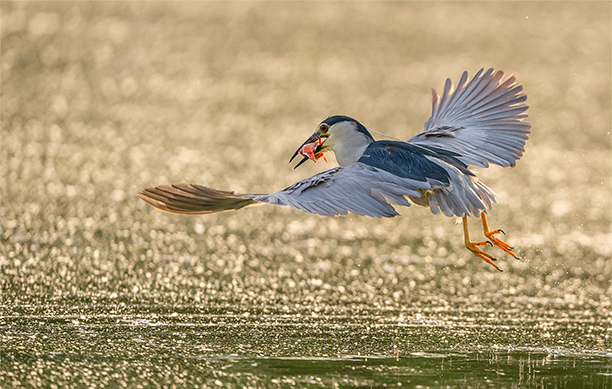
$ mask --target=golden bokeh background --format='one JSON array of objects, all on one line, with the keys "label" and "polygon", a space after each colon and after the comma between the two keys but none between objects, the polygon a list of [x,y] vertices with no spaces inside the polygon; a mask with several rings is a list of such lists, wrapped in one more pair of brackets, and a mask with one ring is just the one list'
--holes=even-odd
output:
[{"label": "golden bokeh background", "polygon": [[[603,2],[1,2],[1,174],[2,280],[4,312],[18,312],[21,304],[56,302],[78,306],[93,301],[178,302],[203,306],[221,301],[247,302],[256,306],[288,306],[290,310],[321,304],[362,304],[419,312],[428,304],[457,308],[514,306],[524,309],[535,301],[555,301],[577,316],[589,310],[609,319],[612,242],[611,225],[611,7]],[[515,75],[527,94],[532,132],[524,155],[515,168],[478,169],[478,177],[497,192],[499,202],[490,213],[492,228],[503,228],[523,259],[517,262],[496,249],[502,274],[465,251],[461,227],[452,219],[431,215],[427,208],[399,209],[403,216],[384,220],[355,216],[328,218],[270,206],[199,217],[184,217],[157,212],[135,197],[140,189],[161,184],[189,182],[238,192],[267,194],[336,164],[308,163],[296,170],[286,162],[325,117],[337,114],[352,116],[369,127],[404,140],[421,131],[431,111],[430,86],[441,90],[447,77],[457,82],[462,72],[492,67]],[[592,349],[610,348],[609,338],[589,342]],[[475,220],[473,236],[481,236]]]}]

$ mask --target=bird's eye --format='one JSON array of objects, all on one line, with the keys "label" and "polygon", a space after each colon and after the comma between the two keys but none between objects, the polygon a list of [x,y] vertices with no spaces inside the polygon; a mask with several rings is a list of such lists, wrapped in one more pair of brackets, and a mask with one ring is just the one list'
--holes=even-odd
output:
[{"label": "bird's eye", "polygon": [[321,132],[325,132],[324,133],[328,131],[329,127],[327,124],[321,124],[319,128],[320,128]]}]

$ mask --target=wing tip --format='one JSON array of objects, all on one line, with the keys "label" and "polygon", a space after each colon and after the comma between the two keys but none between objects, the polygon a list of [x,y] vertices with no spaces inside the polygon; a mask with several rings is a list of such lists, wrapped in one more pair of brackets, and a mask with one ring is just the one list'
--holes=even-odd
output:
[{"label": "wing tip", "polygon": [[236,210],[252,205],[258,204],[259,202],[249,197],[233,193],[235,192],[224,191],[193,184],[185,184],[161,185],[154,187],[145,189],[137,193],[138,197],[151,206],[157,209],[168,213],[189,215],[208,214],[212,213]]},{"label": "wing tip", "polygon": [[163,202],[156,199],[149,194],[155,194],[154,189],[156,188],[147,188],[140,191],[137,195],[139,198],[152,207],[161,211],[169,213],[174,213],[169,208],[166,203]]}]

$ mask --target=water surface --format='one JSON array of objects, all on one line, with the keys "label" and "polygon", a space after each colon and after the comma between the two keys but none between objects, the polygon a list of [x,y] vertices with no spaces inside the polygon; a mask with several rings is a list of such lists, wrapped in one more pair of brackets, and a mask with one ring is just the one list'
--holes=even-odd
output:
[{"label": "water surface", "polygon": [[[611,323],[611,246],[610,59],[610,4],[594,2],[353,3],[213,2],[1,2],[1,242],[0,383],[1,387],[405,387],[610,388],[612,356]],[[294,171],[287,161],[320,121],[333,114],[351,115],[367,126],[405,140],[421,130],[430,113],[430,86],[440,89],[448,76],[456,82],[465,69],[471,74],[491,66],[515,74],[527,93],[533,132],[515,169],[477,169],[478,177],[498,193],[498,202],[488,216],[492,228],[502,228],[522,259],[516,261],[493,247],[502,274],[472,255],[464,248],[461,226],[424,208],[399,209],[402,217],[382,220],[362,217],[326,218],[272,206],[198,217],[183,217],[157,212],[136,198],[137,191],[154,185],[189,182],[240,192],[263,193],[275,191],[336,164],[308,163]],[[478,220],[470,223],[473,238],[482,237]]]}]

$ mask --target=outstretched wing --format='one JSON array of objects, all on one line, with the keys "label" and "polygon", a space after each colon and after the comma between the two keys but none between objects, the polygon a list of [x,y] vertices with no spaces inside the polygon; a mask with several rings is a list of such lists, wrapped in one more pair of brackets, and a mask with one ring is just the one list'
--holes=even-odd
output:
[{"label": "outstretched wing", "polygon": [[409,202],[404,196],[421,197],[419,189],[424,190],[432,188],[429,182],[399,177],[378,168],[361,163],[355,163],[346,167],[339,167],[328,170],[296,183],[278,192],[265,195],[237,194],[192,184],[165,185],[146,189],[139,193],[141,199],[156,208],[167,212],[183,214],[204,214],[238,209],[260,203],[266,203],[278,205],[286,205],[310,213],[331,216],[345,215],[349,212],[374,217],[392,217],[398,215],[392,204],[410,206]]},{"label": "outstretched wing", "polygon": [[253,196],[253,200],[279,205],[288,205],[306,212],[328,216],[346,215],[347,212],[374,217],[391,217],[399,215],[391,205],[411,206],[404,196],[421,197],[419,189],[431,189],[430,182],[400,177],[376,167],[358,162],[345,167],[338,167],[325,171],[295,184],[278,192],[268,195]]},{"label": "outstretched wing", "polygon": [[425,124],[424,131],[411,138],[409,142],[426,146],[432,146],[458,153],[458,159],[470,166],[487,167],[491,163],[506,167],[515,165],[516,161],[523,155],[525,142],[530,132],[531,124],[522,121],[527,115],[526,95],[522,93],[522,86],[516,83],[516,78],[512,75],[504,79],[504,72],[490,69],[485,72],[481,69],[468,83],[468,72],[464,72],[455,90],[449,78],[447,79],[442,97],[433,89],[432,115]]}]

